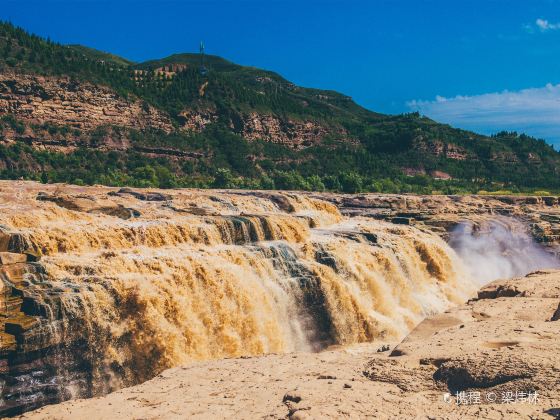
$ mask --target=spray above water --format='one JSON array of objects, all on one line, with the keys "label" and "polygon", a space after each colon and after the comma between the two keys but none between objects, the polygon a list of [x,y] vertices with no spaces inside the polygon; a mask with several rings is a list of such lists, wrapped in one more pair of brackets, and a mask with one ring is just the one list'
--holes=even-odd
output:
[{"label": "spray above water", "polygon": [[484,221],[480,223],[466,222],[460,224],[452,231],[449,243],[466,265],[473,279],[481,285],[485,284],[500,278],[510,278],[525,275],[536,270],[546,268],[560,268],[560,261],[537,244],[529,234],[525,225],[513,218],[500,217],[490,221]]}]

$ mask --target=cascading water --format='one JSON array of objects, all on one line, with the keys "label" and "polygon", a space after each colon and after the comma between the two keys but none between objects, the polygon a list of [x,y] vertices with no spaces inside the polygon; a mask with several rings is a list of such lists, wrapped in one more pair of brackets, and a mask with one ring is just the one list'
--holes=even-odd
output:
[{"label": "cascading water", "polygon": [[[43,264],[54,284],[62,280],[65,287],[74,287],[81,292],[63,296],[66,317],[83,326],[89,341],[88,348],[96,349],[99,383],[107,384],[106,371],[123,381],[117,387],[145,380],[163,369],[196,360],[272,352],[316,350],[330,344],[345,344],[383,339],[399,339],[424,317],[465,299],[475,288],[462,273],[461,264],[446,244],[436,236],[379,222],[365,221],[330,225],[327,229],[310,229],[305,219],[292,218],[276,219],[273,215],[269,219],[245,219],[247,223],[219,223],[220,238],[215,237],[216,224],[209,223],[204,237],[209,244],[197,244],[178,236],[175,243],[169,243],[170,226],[164,224],[165,235],[151,225],[142,233],[129,234],[138,245],[122,241],[123,233],[119,231],[117,242],[107,243],[107,250],[94,251],[79,238],[79,243],[65,245],[72,253],[56,253],[44,258]],[[88,231],[89,241],[101,240]],[[269,227],[259,234],[262,222]],[[75,252],[78,244],[86,253]]]},{"label": "cascading water", "polygon": [[[476,259],[490,255],[479,243],[481,236],[473,236],[474,228],[460,227],[451,237],[454,250],[437,235],[426,230],[364,218],[344,218],[333,204],[296,194],[246,195],[221,193],[219,198],[203,192],[175,192],[172,205],[112,197],[120,207],[132,205],[143,216],[132,219],[63,208],[51,202],[38,203],[4,217],[7,228],[18,231],[33,248],[44,255],[40,265],[46,273],[37,279],[28,278],[24,292],[27,302],[21,310],[40,321],[39,327],[21,334],[17,340],[35,356],[44,359],[40,351],[53,356],[45,362],[56,375],[45,379],[58,388],[58,397],[44,397],[45,402],[77,396],[97,395],[149,379],[164,369],[198,360],[291,351],[317,351],[330,345],[400,339],[425,317],[468,299],[481,284],[502,272],[469,273],[464,264],[481,266]],[[484,240],[490,247],[503,242],[494,237],[500,229],[490,229],[492,239]],[[41,383],[35,388],[30,385],[29,394],[42,392]],[[95,200],[103,203],[107,193],[101,190]]]}]

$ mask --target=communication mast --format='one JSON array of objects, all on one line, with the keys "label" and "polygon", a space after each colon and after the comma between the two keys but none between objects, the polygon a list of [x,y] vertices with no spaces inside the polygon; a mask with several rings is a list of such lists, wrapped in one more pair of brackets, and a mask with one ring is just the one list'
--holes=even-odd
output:
[{"label": "communication mast", "polygon": [[202,76],[206,76],[208,72],[207,68],[205,66],[205,47],[203,42],[201,40],[199,49],[200,61],[200,66],[199,71]]}]

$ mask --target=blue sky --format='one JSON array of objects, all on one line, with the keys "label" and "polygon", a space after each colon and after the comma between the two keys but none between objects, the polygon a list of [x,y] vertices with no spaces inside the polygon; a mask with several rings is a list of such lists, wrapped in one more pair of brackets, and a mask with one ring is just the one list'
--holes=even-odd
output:
[{"label": "blue sky", "polygon": [[196,51],[200,40],[204,40],[208,53],[220,55],[238,63],[274,70],[300,85],[338,90],[353,97],[360,104],[378,112],[397,113],[417,110],[440,121],[486,133],[505,129],[522,131],[544,138],[560,147],[560,71],[560,0],[543,0],[349,1],[323,0],[297,1],[215,0],[183,1],[1,0],[0,17],[41,35],[63,43],[78,43],[118,54],[137,61],[165,56],[175,52]]}]

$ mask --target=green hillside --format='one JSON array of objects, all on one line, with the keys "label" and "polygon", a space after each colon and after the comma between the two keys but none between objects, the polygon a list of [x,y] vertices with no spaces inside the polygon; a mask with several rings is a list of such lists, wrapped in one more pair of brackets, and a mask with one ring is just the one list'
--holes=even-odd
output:
[{"label": "green hillside", "polygon": [[135,63],[131,61],[116,55],[100,51],[95,49],[80,45],[75,44],[73,45],[68,45],[67,48],[72,50],[91,60],[103,61],[109,63],[116,65],[123,66],[129,66]]},{"label": "green hillside", "polygon": [[[44,132],[63,141],[74,141],[79,146],[70,154],[35,148],[23,141],[10,144],[0,142],[0,178],[35,178],[47,182],[101,183],[108,184],[170,187],[178,186],[304,189],[326,189],[351,192],[372,191],[429,193],[435,191],[451,193],[484,190],[509,190],[513,191],[560,190],[560,154],[543,141],[528,136],[505,132],[489,137],[437,123],[416,113],[392,116],[375,113],[358,105],[350,98],[337,92],[299,87],[273,72],[235,64],[220,57],[209,55],[205,57],[206,75],[199,71],[199,54],[176,54],[162,59],[136,63],[111,54],[76,45],[65,46],[37,37],[7,23],[0,23],[0,73],[68,76],[75,80],[108,86],[122,98],[139,99],[168,115],[175,128],[169,134],[150,128],[141,130],[115,126],[104,126],[90,132],[81,132],[64,126],[31,128],[8,113],[0,116],[0,130]],[[283,125],[310,122],[325,128],[327,134],[319,141],[295,147],[287,142],[270,142],[263,138],[245,139],[240,128],[250,114],[273,116]],[[185,109],[212,113],[218,117],[198,132],[181,130]],[[130,150],[102,150],[96,147],[98,140],[110,136],[128,138],[134,147]],[[141,151],[156,148],[172,150],[174,157],[149,155]]]}]

